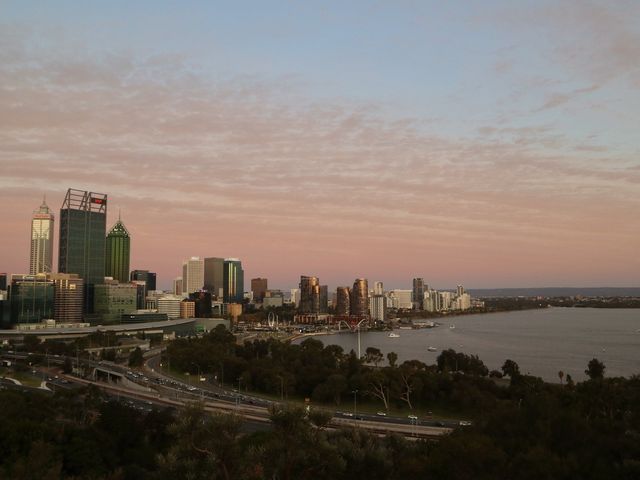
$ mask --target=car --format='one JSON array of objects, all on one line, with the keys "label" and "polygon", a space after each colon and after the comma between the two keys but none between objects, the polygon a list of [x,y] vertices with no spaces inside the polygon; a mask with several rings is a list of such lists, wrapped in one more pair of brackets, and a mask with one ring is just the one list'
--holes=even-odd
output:
[{"label": "car", "polygon": [[415,421],[419,420],[417,419],[419,418],[415,415],[408,415],[408,419]]},{"label": "car", "polygon": [[441,421],[436,421],[435,424],[436,426],[441,427],[445,427],[445,423]]},{"label": "car", "polygon": [[353,413],[348,412],[344,412],[343,414],[342,412],[342,415],[348,417],[352,417],[354,416]]},{"label": "car", "polygon": [[472,422],[471,421],[467,421],[461,420],[459,423],[460,426],[471,426],[472,424]]},{"label": "car", "polygon": [[189,391],[193,391],[197,390],[196,387],[191,386],[187,388]]},{"label": "car", "polygon": [[384,412],[380,411],[375,414],[378,416],[386,416],[388,415]]}]

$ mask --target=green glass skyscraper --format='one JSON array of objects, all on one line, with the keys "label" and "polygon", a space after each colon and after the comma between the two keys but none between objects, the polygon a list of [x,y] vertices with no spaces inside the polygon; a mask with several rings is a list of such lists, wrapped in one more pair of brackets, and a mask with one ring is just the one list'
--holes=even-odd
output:
[{"label": "green glass skyscraper", "polygon": [[106,237],[105,264],[105,276],[110,277],[122,283],[129,283],[130,249],[130,235],[120,218],[111,229]]},{"label": "green glass skyscraper", "polygon": [[105,246],[107,203],[107,195],[93,192],[69,189],[60,212],[59,254],[58,269],[60,273],[78,274],[85,282],[85,292],[84,313],[92,313],[93,307],[93,285],[104,283],[105,263]]}]

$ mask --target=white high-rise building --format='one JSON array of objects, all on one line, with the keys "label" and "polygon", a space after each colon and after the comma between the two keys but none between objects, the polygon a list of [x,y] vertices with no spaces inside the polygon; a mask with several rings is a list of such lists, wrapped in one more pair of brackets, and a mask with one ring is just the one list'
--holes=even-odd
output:
[{"label": "white high-rise building", "polygon": [[382,295],[373,295],[370,299],[370,306],[369,304],[371,318],[376,321],[384,321],[386,318],[386,298]]},{"label": "white high-rise building", "polygon": [[382,295],[384,294],[383,283],[384,282],[378,281],[374,282],[373,295]]},{"label": "white high-rise building", "polygon": [[300,289],[298,288],[294,288],[290,290],[290,302],[295,305],[296,308],[298,308],[300,303]]},{"label": "white high-rise building", "polygon": [[30,268],[30,274],[34,275],[40,273],[52,273],[53,247],[54,215],[50,211],[43,198],[43,202],[39,209],[33,212],[31,227]]},{"label": "white high-rise building", "polygon": [[183,294],[188,295],[194,292],[199,291],[204,287],[204,261],[198,257],[192,257],[183,263]]}]

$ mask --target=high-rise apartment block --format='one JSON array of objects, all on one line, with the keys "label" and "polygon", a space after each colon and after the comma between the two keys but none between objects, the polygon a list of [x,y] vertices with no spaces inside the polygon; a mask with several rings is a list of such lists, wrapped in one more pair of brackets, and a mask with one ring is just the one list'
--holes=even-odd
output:
[{"label": "high-rise apartment block", "polygon": [[224,295],[224,258],[212,257],[206,257],[204,260],[204,289],[210,292],[218,299],[222,299]]},{"label": "high-rise apartment block", "polygon": [[383,295],[373,295],[370,299],[370,313],[372,320],[380,322],[384,322],[386,319],[386,297]]},{"label": "high-rise apartment block", "polygon": [[424,278],[414,278],[413,281],[412,298],[413,308],[417,310],[423,310],[423,306],[425,287]]},{"label": "high-rise apartment block", "polygon": [[105,276],[110,277],[122,283],[127,283],[129,279],[130,253],[130,235],[120,218],[119,218],[107,235],[106,239],[105,262]]},{"label": "high-rise apartment block", "polygon": [[29,274],[34,275],[40,273],[52,273],[53,261],[54,216],[44,200],[39,209],[33,212],[31,227],[30,264]]},{"label": "high-rise apartment block", "polygon": [[369,293],[367,280],[361,278],[355,280],[352,288],[350,305],[351,315],[364,316],[369,315]]},{"label": "high-rise apartment block", "polygon": [[244,297],[244,273],[240,259],[234,258],[228,258],[224,260],[223,283],[223,299],[224,303],[235,303],[242,304]]},{"label": "high-rise apartment block", "polygon": [[184,319],[187,318],[195,318],[195,302],[190,300],[184,299],[180,304],[180,318]]},{"label": "high-rise apartment block", "polygon": [[204,285],[204,261],[197,257],[192,257],[183,263],[182,287],[182,293],[186,295],[202,290]]},{"label": "high-rise apartment block", "polygon": [[310,276],[301,276],[299,287],[300,291],[300,298],[299,309],[300,313],[320,313],[320,287],[318,278]]},{"label": "high-rise apartment block", "polygon": [[350,300],[351,292],[349,287],[343,286],[341,287],[337,287],[336,292],[336,302],[335,311],[336,315],[345,316],[350,315]]},{"label": "high-rise apartment block", "polygon": [[375,281],[377,282],[374,282],[373,294],[376,295],[383,295],[384,293],[384,291],[383,282],[379,281]]},{"label": "high-rise apartment block", "polygon": [[258,302],[262,302],[265,296],[265,294],[268,289],[268,282],[266,278],[255,278],[251,280],[251,292],[253,293],[253,297],[254,301]]}]

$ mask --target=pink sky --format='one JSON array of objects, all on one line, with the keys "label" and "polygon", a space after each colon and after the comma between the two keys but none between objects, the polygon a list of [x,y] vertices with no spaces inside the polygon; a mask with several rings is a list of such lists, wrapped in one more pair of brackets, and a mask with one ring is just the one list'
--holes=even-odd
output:
[{"label": "pink sky", "polygon": [[[331,286],[352,283],[355,277],[384,281],[387,288],[408,288],[414,275],[424,277],[427,283],[442,288],[461,283],[468,287],[565,286],[638,286],[640,267],[640,168],[637,139],[616,139],[616,118],[625,129],[638,112],[621,101],[613,105],[583,98],[588,89],[555,94],[551,88],[539,108],[598,119],[598,109],[603,109],[602,135],[568,133],[551,121],[527,120],[506,106],[482,122],[468,123],[458,133],[436,117],[390,115],[385,104],[371,100],[313,97],[291,77],[234,76],[221,80],[197,72],[181,56],[141,56],[131,52],[73,56],[33,50],[24,31],[5,29],[0,45],[0,271],[18,273],[28,271],[30,215],[44,196],[56,215],[56,245],[59,212],[67,187],[109,194],[109,229],[121,208],[123,221],[133,236],[131,268],[156,270],[163,288],[179,274],[182,261],[191,256],[240,257],[247,278],[268,277],[271,287],[295,287],[301,274],[315,275]],[[588,85],[635,85],[630,105],[637,103],[638,76],[608,78],[594,65],[592,71],[572,70]],[[501,101],[517,105],[520,82]],[[608,60],[609,70],[625,66]],[[495,76],[507,66],[495,64]]]}]

